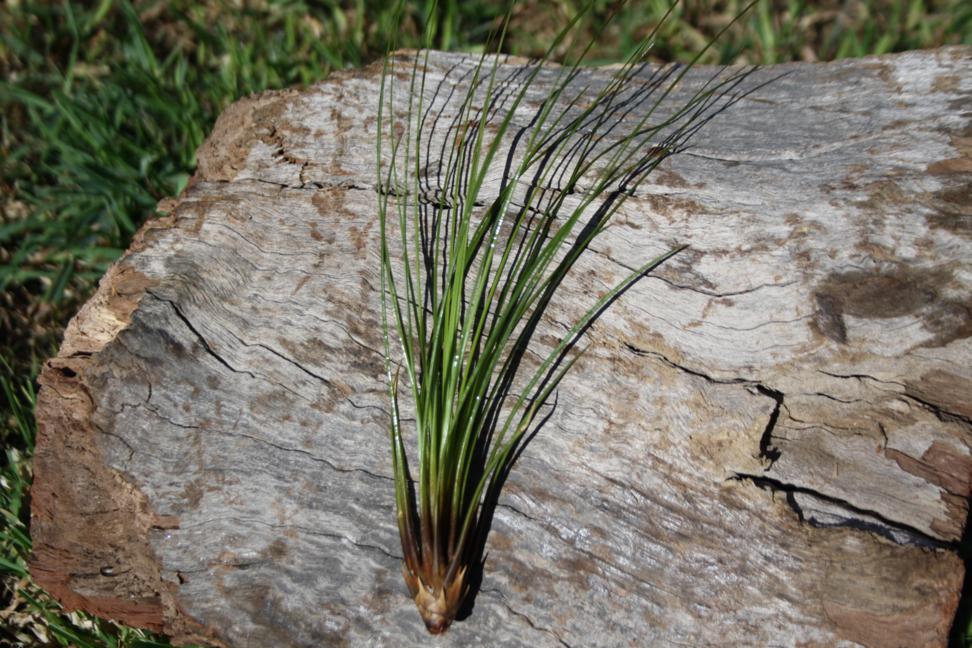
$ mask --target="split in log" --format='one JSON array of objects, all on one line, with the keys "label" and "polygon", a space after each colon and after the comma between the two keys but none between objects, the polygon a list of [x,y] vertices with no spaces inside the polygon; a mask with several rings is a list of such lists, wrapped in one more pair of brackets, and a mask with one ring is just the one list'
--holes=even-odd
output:
[{"label": "split in log", "polygon": [[[756,81],[791,72],[727,111],[698,135],[694,147],[654,172],[577,266],[544,324],[548,342],[631,267],[682,242],[691,248],[636,285],[588,332],[591,348],[561,387],[558,408],[515,467],[494,517],[485,576],[472,615],[445,635],[448,645],[583,645],[718,644],[944,646],[965,571],[955,550],[965,527],[972,474],[972,212],[972,49],[959,47],[827,64],[793,64],[760,71]],[[415,645],[427,636],[401,581],[387,436],[388,412],[380,347],[374,133],[380,67],[371,66],[301,91],[268,92],[230,106],[199,153],[199,170],[185,194],[162,205],[169,215],[149,222],[68,328],[59,354],[42,372],[32,506],[33,576],[66,605],[191,640],[238,646]],[[434,54],[429,74],[451,84],[470,62],[455,54]],[[712,73],[701,67],[685,78],[687,87]],[[576,82],[596,81],[606,73],[591,69]]]}]

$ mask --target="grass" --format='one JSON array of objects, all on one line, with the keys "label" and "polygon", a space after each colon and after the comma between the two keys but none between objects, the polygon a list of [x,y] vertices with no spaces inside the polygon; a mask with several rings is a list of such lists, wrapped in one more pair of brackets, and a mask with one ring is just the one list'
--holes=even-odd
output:
[{"label": "grass", "polygon": [[[13,609],[22,621],[0,620],[0,641],[30,645],[152,645],[147,635],[58,611],[56,604],[30,584],[24,567],[29,548],[26,504],[33,444],[32,393],[38,365],[55,351],[65,322],[93,290],[96,280],[127,245],[134,230],[154,213],[155,202],[182,189],[193,171],[195,151],[223,107],[246,93],[321,80],[333,69],[360,65],[381,55],[394,35],[403,47],[420,43],[428,1],[409,2],[401,27],[384,1],[364,0],[229,2],[47,2],[6,0],[0,7],[0,260],[0,358],[4,359],[0,408],[0,440],[3,444],[0,545],[4,597],[0,609]],[[859,0],[808,2],[762,0],[746,20],[732,27],[702,62],[767,63],[794,60],[821,60],[972,41],[972,5],[962,0],[911,1]],[[605,33],[590,56],[592,61],[621,60],[630,54],[667,8],[663,0],[633,3],[613,25],[603,26],[616,2],[597,1],[575,37],[583,43],[601,28]],[[743,6],[738,1],[691,0],[675,10],[652,55],[659,60],[687,60]],[[584,4],[581,0],[527,1],[517,3],[504,49],[521,55],[541,55],[559,26]],[[442,2],[435,47],[479,52],[506,7],[484,0]],[[569,39],[554,55],[561,56],[574,44]]]}]

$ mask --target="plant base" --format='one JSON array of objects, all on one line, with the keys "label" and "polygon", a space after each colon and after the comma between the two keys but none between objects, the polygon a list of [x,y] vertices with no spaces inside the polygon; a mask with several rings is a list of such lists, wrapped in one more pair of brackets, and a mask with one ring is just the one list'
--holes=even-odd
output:
[{"label": "plant base", "polygon": [[443,583],[441,578],[432,578],[429,584],[425,583],[421,577],[410,570],[407,565],[403,565],[403,576],[428,631],[433,635],[442,634],[449,628],[456,616],[464,600],[468,589],[465,582],[466,568],[460,569],[450,583]]}]

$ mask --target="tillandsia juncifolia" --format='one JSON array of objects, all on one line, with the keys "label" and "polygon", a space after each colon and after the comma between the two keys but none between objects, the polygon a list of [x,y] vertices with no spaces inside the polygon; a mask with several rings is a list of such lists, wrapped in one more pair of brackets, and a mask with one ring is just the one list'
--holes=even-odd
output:
[{"label": "tillandsia juncifolia", "polygon": [[[383,337],[387,379],[392,406],[390,430],[397,514],[406,584],[430,633],[444,633],[474,589],[472,573],[480,568],[493,510],[510,469],[540,423],[538,415],[581,354],[573,351],[580,337],[607,306],[634,283],[685,247],[677,245],[641,266],[600,297],[537,362],[524,359],[545,312],[571,268],[653,169],[668,157],[682,151],[703,125],[753,89],[743,88],[751,69],[720,69],[674,101],[690,65],[650,65],[647,57],[661,21],[622,64],[598,75],[580,67],[594,40],[577,56],[559,66],[548,63],[582,17],[583,11],[558,33],[542,59],[508,65],[504,56],[484,54],[430,66],[429,50],[387,55],[382,75],[377,124],[377,159]],[[496,40],[503,42],[508,16]]]}]

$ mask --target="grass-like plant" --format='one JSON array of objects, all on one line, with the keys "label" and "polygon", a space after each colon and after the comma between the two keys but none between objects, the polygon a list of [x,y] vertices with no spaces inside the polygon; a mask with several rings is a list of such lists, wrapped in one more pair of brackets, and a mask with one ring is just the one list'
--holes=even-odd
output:
[{"label": "grass-like plant", "polygon": [[[686,143],[714,114],[739,99],[748,70],[720,71],[676,103],[672,99],[689,66],[650,67],[646,61],[654,33],[644,40],[618,69],[582,82],[581,55],[563,66],[548,66],[549,57],[563,44],[580,14],[559,33],[542,59],[505,68],[503,57],[484,55],[461,61],[444,74],[430,69],[428,52],[387,57],[379,103],[377,154],[381,248],[382,312],[387,374],[392,405],[391,436],[398,524],[404,556],[403,576],[430,633],[445,632],[473,590],[472,573],[480,567],[493,509],[511,467],[540,422],[539,412],[580,355],[571,352],[579,338],[615,297],[682,248],[678,246],[644,264],[595,301],[538,363],[526,352],[544,314],[571,268],[649,173]],[[410,462],[406,437],[413,429],[416,457]],[[409,391],[400,389],[403,372]]]}]

